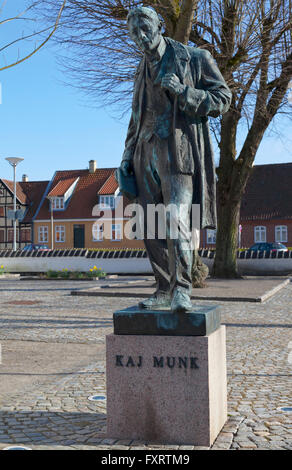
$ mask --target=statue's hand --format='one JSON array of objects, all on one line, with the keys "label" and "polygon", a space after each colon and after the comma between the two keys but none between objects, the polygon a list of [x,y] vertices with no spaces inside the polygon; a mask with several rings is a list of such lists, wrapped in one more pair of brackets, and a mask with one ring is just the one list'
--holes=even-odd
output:
[{"label": "statue's hand", "polygon": [[184,92],[186,86],[182,84],[176,74],[171,73],[167,73],[162,79],[161,84],[162,88],[164,88],[173,93],[176,95],[179,95]]},{"label": "statue's hand", "polygon": [[123,160],[121,163],[120,168],[124,176],[129,176],[133,171],[133,166],[131,162],[132,161],[127,160]]}]

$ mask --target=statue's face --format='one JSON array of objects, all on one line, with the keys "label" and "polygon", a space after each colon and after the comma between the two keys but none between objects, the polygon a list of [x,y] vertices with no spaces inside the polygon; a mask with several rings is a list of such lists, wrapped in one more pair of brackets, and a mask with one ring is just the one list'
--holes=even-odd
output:
[{"label": "statue's face", "polygon": [[128,27],[131,38],[142,52],[150,53],[155,50],[158,46],[162,38],[161,33],[161,29],[160,24],[155,19],[143,17],[136,15],[129,20]]}]

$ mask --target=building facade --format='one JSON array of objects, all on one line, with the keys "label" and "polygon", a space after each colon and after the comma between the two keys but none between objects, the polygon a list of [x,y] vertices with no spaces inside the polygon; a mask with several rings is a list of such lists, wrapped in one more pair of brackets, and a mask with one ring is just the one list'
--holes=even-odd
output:
[{"label": "building facade", "polygon": [[[254,243],[261,242],[280,242],[290,248],[292,247],[292,163],[283,163],[280,164],[255,165],[248,181],[242,201],[241,206],[239,230],[239,248],[250,248]],[[201,233],[201,246],[208,248],[216,248],[216,231],[212,230],[203,230]]]},{"label": "building facade", "polygon": [[[96,168],[96,161],[90,160],[88,169],[63,171],[57,171],[51,181],[29,182],[25,176],[22,181],[17,183],[16,191],[18,216],[17,225],[17,248],[23,248],[26,244],[35,243],[57,249],[74,248],[109,249],[115,248],[122,249],[144,249],[144,241],[132,236],[127,236],[133,226],[130,222],[130,217],[125,215],[125,208],[129,203],[120,193],[114,174],[115,168]],[[271,242],[278,241],[292,248],[292,163],[282,164],[259,165],[254,166],[243,197],[241,207],[239,231],[239,247],[247,248],[258,242]],[[0,179],[0,249],[12,249],[14,232],[12,219],[14,190],[12,181]],[[216,248],[216,230],[202,230],[200,244],[204,248]]]},{"label": "building facade", "polygon": [[[32,219],[36,210],[37,210],[42,195],[49,182],[47,181],[35,182],[28,182],[26,175],[21,182],[17,182],[16,189],[16,208],[18,217],[16,224],[16,234],[17,248],[21,249],[28,244],[33,243],[33,224]],[[14,182],[0,178],[0,249],[13,249],[14,231],[13,223],[14,199]]]},{"label": "building facade", "polygon": [[81,248],[99,249],[120,248],[144,248],[143,240],[129,239],[125,233],[125,228],[130,219],[124,216],[124,207],[129,203],[120,194],[117,182],[114,176],[115,168],[107,168],[97,169],[95,161],[89,161],[89,170],[57,171],[49,185],[38,210],[33,220],[34,232],[34,240],[40,244],[45,244],[54,249]]}]

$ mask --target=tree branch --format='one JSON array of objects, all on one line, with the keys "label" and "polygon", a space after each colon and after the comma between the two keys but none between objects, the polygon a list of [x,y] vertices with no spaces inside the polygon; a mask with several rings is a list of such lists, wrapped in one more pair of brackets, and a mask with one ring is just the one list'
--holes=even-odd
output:
[{"label": "tree branch", "polygon": [[3,71],[19,64],[23,62],[31,57],[43,47],[50,39],[53,36],[57,29],[59,25],[60,19],[66,4],[66,0],[64,0],[62,5],[60,9],[54,26],[52,31],[46,39],[35,49],[31,53],[20,59],[19,59],[13,63],[1,68],[0,67],[0,71]]},{"label": "tree branch", "polygon": [[143,2],[146,5],[154,7],[157,12],[161,15],[164,21],[165,25],[165,32],[166,36],[173,37],[179,15],[179,6],[176,0],[147,0]]},{"label": "tree branch", "polygon": [[38,31],[29,35],[18,38],[2,47],[1,49],[0,47],[0,52],[2,52],[9,47],[10,47],[16,43],[19,42],[23,41],[27,39],[29,39],[45,32],[51,29],[52,28],[48,27],[40,31]]},{"label": "tree branch", "polygon": [[283,100],[289,84],[292,74],[292,53],[290,53],[286,60],[282,65],[282,71],[277,81],[277,84],[268,102],[267,107],[267,111],[269,116],[271,116],[271,120],[274,117],[279,107]]},{"label": "tree branch", "polygon": [[220,39],[214,30],[212,30],[212,28],[199,21],[196,21],[195,24],[203,29],[203,32],[207,31],[214,39],[217,43],[219,47],[221,43]]},{"label": "tree branch", "polygon": [[179,41],[184,44],[187,44],[189,40],[193,21],[194,13],[198,3],[198,0],[185,0],[182,4],[180,14],[177,22],[176,29],[174,37],[175,40]]}]

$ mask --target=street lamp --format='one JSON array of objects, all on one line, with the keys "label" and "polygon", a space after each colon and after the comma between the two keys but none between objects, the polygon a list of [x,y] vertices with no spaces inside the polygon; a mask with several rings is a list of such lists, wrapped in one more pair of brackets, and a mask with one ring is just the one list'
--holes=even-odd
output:
[{"label": "street lamp", "polygon": [[48,201],[49,199],[51,214],[51,248],[53,251],[54,247],[54,232],[53,234],[54,228],[53,210],[54,201],[54,197],[50,196],[47,196]]},{"label": "street lamp", "polygon": [[16,167],[20,162],[24,160],[23,158],[13,157],[9,157],[5,159],[10,163],[10,164],[13,168],[14,172],[14,216],[13,220],[14,236],[13,245],[13,249],[15,252],[17,248],[16,245]]}]

